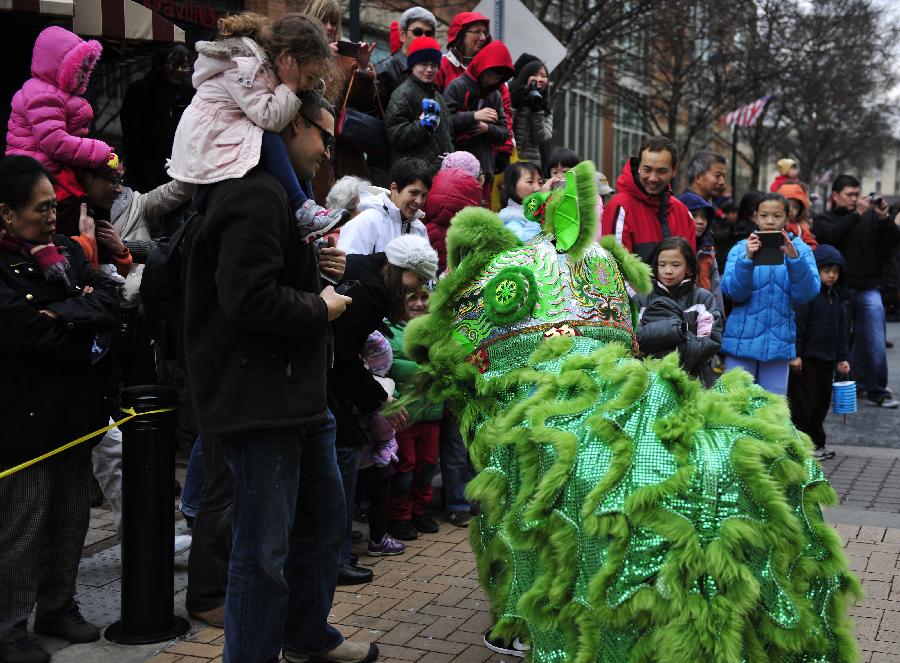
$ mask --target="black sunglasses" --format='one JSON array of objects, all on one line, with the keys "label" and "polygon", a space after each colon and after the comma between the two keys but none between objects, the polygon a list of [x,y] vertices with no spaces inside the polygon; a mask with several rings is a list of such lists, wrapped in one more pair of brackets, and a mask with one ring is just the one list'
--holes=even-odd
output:
[{"label": "black sunglasses", "polygon": [[432,30],[427,30],[417,27],[410,30],[415,37],[427,36],[428,37],[434,37],[436,31]]},{"label": "black sunglasses", "polygon": [[329,149],[332,145],[334,141],[334,135],[329,132],[316,122],[313,121],[306,118],[303,118],[306,122],[312,125],[319,130],[322,138],[323,144],[325,149]]}]

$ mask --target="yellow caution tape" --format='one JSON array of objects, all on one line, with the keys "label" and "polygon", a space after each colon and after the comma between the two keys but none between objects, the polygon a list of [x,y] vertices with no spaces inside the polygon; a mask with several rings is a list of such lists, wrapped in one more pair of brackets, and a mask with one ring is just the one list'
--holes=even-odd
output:
[{"label": "yellow caution tape", "polygon": [[24,462],[18,465],[0,472],[0,479],[4,478],[64,451],[70,448],[107,432],[135,418],[155,414],[170,412],[176,409],[176,407],[167,407],[139,413],[132,408],[120,408],[120,410],[128,415],[128,416],[105,427],[85,435],[65,444],[38,457]]}]

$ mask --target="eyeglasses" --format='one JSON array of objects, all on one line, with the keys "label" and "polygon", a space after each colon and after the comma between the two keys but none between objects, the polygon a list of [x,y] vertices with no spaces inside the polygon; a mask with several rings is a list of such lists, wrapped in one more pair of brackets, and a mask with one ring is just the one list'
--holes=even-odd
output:
[{"label": "eyeglasses", "polygon": [[475,35],[477,37],[487,37],[491,34],[489,32],[483,29],[476,29],[474,30],[467,30],[467,34]]},{"label": "eyeglasses", "polygon": [[321,135],[323,144],[325,149],[329,149],[332,145],[334,141],[334,135],[326,130],[322,126],[315,122],[306,118],[303,118],[306,122],[318,129]]},{"label": "eyeglasses", "polygon": [[426,36],[429,37],[434,37],[436,31],[432,30],[424,30],[426,29],[416,27],[411,29],[410,32],[416,37]]},{"label": "eyeglasses", "polygon": [[103,173],[99,176],[111,183],[114,187],[118,187],[122,186],[122,181],[123,179],[121,175],[110,175]]}]

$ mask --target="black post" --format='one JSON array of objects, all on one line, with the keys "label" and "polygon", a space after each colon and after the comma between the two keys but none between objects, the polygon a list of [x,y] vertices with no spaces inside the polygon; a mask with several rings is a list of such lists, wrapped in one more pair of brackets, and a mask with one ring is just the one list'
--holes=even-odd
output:
[{"label": "black post", "polygon": [[[138,417],[122,426],[123,440],[122,496],[121,591],[120,620],[106,628],[105,636],[108,640],[122,644],[140,644],[162,642],[186,633],[190,627],[188,621],[174,615],[174,520],[173,491],[176,411]],[[122,408],[133,408],[137,413],[178,406],[178,393],[174,388],[161,386],[140,386],[123,389],[121,393]]]},{"label": "black post", "polygon": [[360,0],[350,0],[349,5],[349,22],[350,40],[354,42],[359,42],[362,38],[360,19]]},{"label": "black post", "polygon": [[733,126],[732,143],[731,168],[731,183],[733,195],[732,199],[734,204],[737,205],[738,199],[736,185],[736,175],[737,153],[738,129],[737,123]]}]

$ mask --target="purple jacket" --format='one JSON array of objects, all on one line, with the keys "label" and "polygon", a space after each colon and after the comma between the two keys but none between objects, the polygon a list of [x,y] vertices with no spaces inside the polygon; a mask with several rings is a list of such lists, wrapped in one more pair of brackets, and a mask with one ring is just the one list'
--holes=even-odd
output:
[{"label": "purple jacket", "polygon": [[86,168],[96,168],[106,163],[112,150],[105,142],[86,137],[93,118],[92,106],[81,96],[85,92],[92,71],[102,51],[100,43],[94,40],[86,42],[73,33],[61,27],[54,26],[44,29],[38,36],[34,45],[31,68],[32,76],[13,97],[7,135],[7,155],[24,155],[36,159],[55,175],[65,165]]}]

